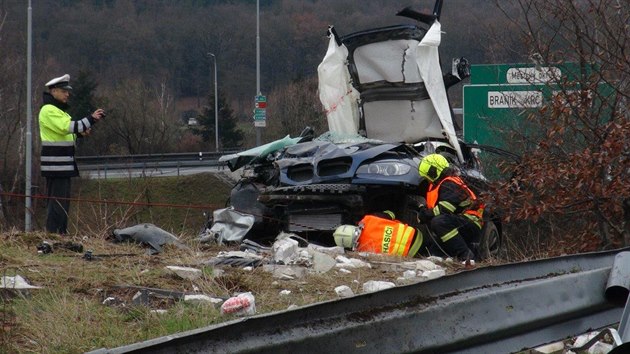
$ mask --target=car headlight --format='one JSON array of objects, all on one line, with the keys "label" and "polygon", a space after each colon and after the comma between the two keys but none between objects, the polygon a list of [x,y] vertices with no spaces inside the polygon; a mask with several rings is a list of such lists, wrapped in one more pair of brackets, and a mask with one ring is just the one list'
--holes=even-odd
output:
[{"label": "car headlight", "polygon": [[412,168],[408,165],[403,163],[397,162],[376,162],[369,164],[360,166],[357,170],[357,174],[375,174],[387,176],[398,176],[407,174]]}]

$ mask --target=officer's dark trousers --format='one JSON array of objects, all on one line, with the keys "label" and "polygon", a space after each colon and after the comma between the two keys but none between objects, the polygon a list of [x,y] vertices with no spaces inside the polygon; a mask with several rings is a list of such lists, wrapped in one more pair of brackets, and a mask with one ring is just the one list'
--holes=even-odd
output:
[{"label": "officer's dark trousers", "polygon": [[47,213],[46,230],[51,233],[67,234],[68,218],[70,203],[69,199],[56,199],[59,198],[70,198],[71,190],[71,178],[46,178],[48,199],[47,206]]},{"label": "officer's dark trousers", "polygon": [[473,245],[478,244],[481,236],[481,230],[476,224],[466,217],[461,215],[446,214],[442,214],[432,218],[430,224],[430,228],[436,236],[438,245],[447,256],[455,257],[461,260],[471,259],[475,259],[476,251]]}]

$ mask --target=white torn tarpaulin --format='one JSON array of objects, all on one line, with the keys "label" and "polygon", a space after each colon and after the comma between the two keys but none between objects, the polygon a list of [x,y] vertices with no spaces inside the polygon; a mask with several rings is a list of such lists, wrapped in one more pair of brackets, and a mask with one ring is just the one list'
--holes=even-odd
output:
[{"label": "white torn tarpaulin", "polygon": [[441,24],[436,20],[429,29],[417,47],[417,63],[419,70],[436,112],[442,125],[444,133],[451,144],[455,149],[460,162],[464,161],[462,152],[458,141],[453,123],[439,60],[439,54],[438,50],[441,40]]},{"label": "white torn tarpaulin", "polygon": [[319,89],[319,96],[327,117],[329,131],[345,134],[354,134],[358,132],[359,126],[359,115],[358,106],[359,92],[351,85],[347,64],[348,49],[342,43],[338,44],[331,25],[329,32],[329,42],[328,49],[324,58],[318,67]]}]

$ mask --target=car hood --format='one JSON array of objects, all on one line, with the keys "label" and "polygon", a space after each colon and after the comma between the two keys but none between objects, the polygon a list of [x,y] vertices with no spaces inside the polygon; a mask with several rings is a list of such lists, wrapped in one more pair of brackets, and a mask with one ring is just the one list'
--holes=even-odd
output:
[{"label": "car hood", "polygon": [[339,144],[327,141],[311,141],[290,146],[286,148],[283,158],[276,161],[277,166],[282,170],[290,166],[301,164],[311,164],[316,167],[320,161],[351,157],[350,158],[358,157],[355,161],[361,162],[375,157],[400,145],[400,144],[366,142],[356,143],[343,143]]}]

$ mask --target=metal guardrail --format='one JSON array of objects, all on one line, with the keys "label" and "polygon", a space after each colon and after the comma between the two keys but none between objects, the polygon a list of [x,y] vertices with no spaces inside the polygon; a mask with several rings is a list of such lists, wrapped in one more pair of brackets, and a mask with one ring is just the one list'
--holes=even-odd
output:
[{"label": "metal guardrail", "polygon": [[[580,255],[476,269],[425,282],[313,305],[293,310],[235,320],[227,323],[167,336],[113,349],[99,349],[92,353],[288,353],[354,352],[375,353],[401,353],[406,352],[429,353],[505,353],[517,351],[581,334],[593,329],[606,327],[619,322],[623,309],[616,300],[610,301],[605,295],[615,256],[626,249]],[[624,269],[626,278],[630,269]]]},{"label": "metal guardrail", "polygon": [[222,155],[234,153],[239,151],[224,151],[220,152],[206,152],[184,153],[170,153],[148,154],[122,155],[85,156],[77,156],[76,159],[78,165],[107,165],[130,164],[155,163],[173,163],[178,162],[182,163],[186,162],[213,161],[218,160]]},{"label": "metal guardrail", "polygon": [[218,161],[221,156],[238,152],[239,151],[225,151],[221,152],[172,153],[150,154],[124,155],[84,156],[76,157],[77,163],[83,171],[132,170],[132,169],[153,170],[167,168],[201,167],[208,166],[226,166],[226,163]]},{"label": "metal guardrail", "polygon": [[149,162],[178,161],[218,160],[221,155],[239,152],[237,151],[223,151],[221,152],[205,152],[183,153],[169,153],[147,154],[123,155],[84,156],[77,156],[76,159],[78,164],[90,165],[112,163],[121,163],[132,162],[136,163]]}]

